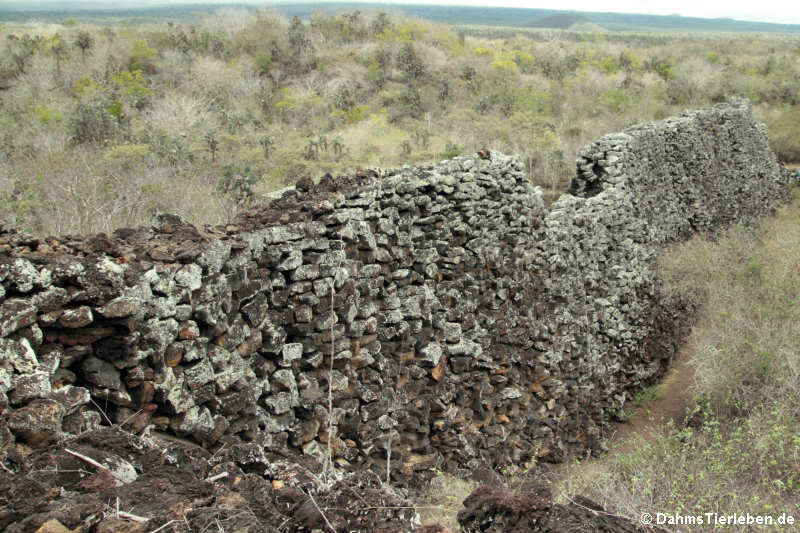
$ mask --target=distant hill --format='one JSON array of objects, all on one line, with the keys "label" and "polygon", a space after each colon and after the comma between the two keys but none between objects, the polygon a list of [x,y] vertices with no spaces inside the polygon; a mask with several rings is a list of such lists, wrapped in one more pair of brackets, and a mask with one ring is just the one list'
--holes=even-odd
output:
[{"label": "distant hill", "polygon": [[568,14],[581,16],[605,29],[625,31],[692,31],[782,33],[800,34],[800,24],[779,24],[759,22],[740,21],[731,19],[706,19],[689,17],[591,12],[584,12],[542,9],[466,6],[445,6],[410,4],[392,4],[337,2],[335,3],[277,3],[272,5],[285,12],[305,18],[310,16],[313,12],[323,9],[333,13],[340,11],[357,9],[364,10],[369,9],[395,11],[428,19],[452,24],[521,27],[531,27],[531,23],[545,17]]},{"label": "distant hill", "polygon": [[378,10],[393,11],[451,24],[520,27],[540,27],[568,29],[604,29],[626,31],[692,31],[780,33],[800,34],[800,24],[782,24],[742,21],[724,18],[706,19],[691,17],[569,11],[557,10],[468,6],[337,2],[325,3],[265,2],[261,0],[243,0],[239,3],[203,4],[168,4],[166,0],[150,0],[144,4],[139,0],[120,0],[111,7],[107,3],[99,4],[77,0],[46,0],[36,3],[18,0],[0,0],[0,20],[24,20],[30,18],[56,21],[65,18],[119,19],[147,19],[154,20],[188,18],[224,7],[241,7],[252,9],[259,7],[274,7],[290,15],[309,18],[314,11],[324,10],[332,13],[356,10]]},{"label": "distant hill", "polygon": [[568,29],[577,24],[592,23],[592,21],[585,16],[575,13],[559,13],[539,18],[528,24],[529,26],[539,28],[564,29]]}]

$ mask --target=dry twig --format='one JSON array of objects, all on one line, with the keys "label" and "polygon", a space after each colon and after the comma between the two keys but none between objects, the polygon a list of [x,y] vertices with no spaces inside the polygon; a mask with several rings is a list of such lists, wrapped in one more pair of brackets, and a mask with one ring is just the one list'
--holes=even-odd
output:
[{"label": "dry twig", "polygon": [[204,480],[208,482],[212,482],[228,477],[229,473],[226,471],[207,478]]}]

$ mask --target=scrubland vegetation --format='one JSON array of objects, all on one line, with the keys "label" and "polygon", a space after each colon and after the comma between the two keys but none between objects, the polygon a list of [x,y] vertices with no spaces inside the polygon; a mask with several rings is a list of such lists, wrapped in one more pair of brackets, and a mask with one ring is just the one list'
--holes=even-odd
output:
[{"label": "scrubland vegetation", "polygon": [[800,38],[769,36],[592,33],[459,29],[382,13],[316,14],[305,22],[270,11],[252,12],[227,10],[193,23],[167,22],[133,26],[97,26],[68,21],[64,24],[13,23],[0,27],[0,149],[1,222],[41,235],[99,231],[146,222],[154,211],[177,212],[198,223],[221,223],[258,195],[291,184],[302,176],[343,173],[370,166],[392,166],[444,158],[485,147],[521,155],[532,180],[557,195],[570,179],[577,150],[588,141],[632,123],[666,117],[681,110],[743,95],[753,99],[758,116],[769,124],[775,148],[785,160],[800,160]]},{"label": "scrubland vegetation", "polygon": [[[643,435],[634,452],[612,455],[600,462],[594,475],[574,479],[564,487],[565,494],[584,494],[619,513],[638,518],[643,512],[688,515],[701,515],[708,512],[779,516],[782,512],[800,517],[800,397],[797,393],[800,382],[800,222],[800,199],[755,230],[735,227],[716,240],[699,236],[671,251],[662,258],[662,270],[671,289],[701,305],[690,343],[694,350],[690,363],[694,369],[696,408],[687,414],[687,427],[670,426],[649,435]],[[797,531],[796,525],[772,526],[768,530]],[[689,527],[689,531],[716,531],[713,525]]]}]

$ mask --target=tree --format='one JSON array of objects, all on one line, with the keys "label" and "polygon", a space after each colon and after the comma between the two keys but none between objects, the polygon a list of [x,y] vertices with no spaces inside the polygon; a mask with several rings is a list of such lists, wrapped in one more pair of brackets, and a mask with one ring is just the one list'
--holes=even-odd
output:
[{"label": "tree", "polygon": [[387,13],[382,11],[381,10],[376,16],[372,23],[372,27],[371,29],[374,36],[380,35],[386,30],[392,28],[392,24]]},{"label": "tree", "polygon": [[411,42],[406,42],[403,46],[398,56],[397,60],[400,67],[407,75],[411,80],[416,80],[424,76],[426,70],[424,64],[418,56]]},{"label": "tree", "polygon": [[92,35],[85,31],[80,31],[77,35],[75,39],[74,45],[81,50],[82,55],[85,60],[86,51],[93,47],[94,41]]},{"label": "tree", "polygon": [[306,38],[304,26],[300,18],[296,16],[293,16],[290,22],[290,26],[288,30],[288,40],[293,53],[298,54],[302,54],[311,45],[310,41]]},{"label": "tree", "polygon": [[24,73],[25,66],[30,58],[41,50],[44,40],[42,36],[31,37],[26,34],[19,38],[16,35],[12,34],[8,36],[9,47],[11,51],[11,58],[15,65],[18,75]]},{"label": "tree", "polygon": [[450,84],[448,78],[443,76],[439,82],[439,88],[437,97],[440,103],[446,106],[450,101],[452,97],[452,92]]},{"label": "tree", "polygon": [[216,137],[213,132],[210,132],[205,135],[204,139],[206,146],[207,151],[211,154],[212,162],[216,162],[216,155],[219,147],[219,143]]},{"label": "tree", "polygon": [[660,58],[655,56],[648,61],[647,66],[649,70],[659,75],[664,81],[666,83],[675,76],[674,65],[673,61],[668,58]]},{"label": "tree", "polygon": [[66,45],[58,33],[47,39],[47,50],[54,58],[56,62],[56,73],[60,78],[60,68],[61,62],[68,56],[68,50]]}]

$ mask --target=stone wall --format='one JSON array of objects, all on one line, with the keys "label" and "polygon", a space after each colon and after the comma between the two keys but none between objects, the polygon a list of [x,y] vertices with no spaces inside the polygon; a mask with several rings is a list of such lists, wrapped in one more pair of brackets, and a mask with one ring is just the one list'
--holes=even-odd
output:
[{"label": "stone wall", "polygon": [[654,382],[672,357],[683,323],[680,306],[661,293],[651,262],[664,244],[729,224],[765,215],[789,195],[790,180],[769,149],[764,128],[754,122],[747,101],[736,101],[603,137],[582,151],[572,189],[548,210],[517,159],[493,152],[412,168],[370,171],[313,184],[307,179],[272,203],[244,212],[229,226],[199,228],[167,214],[155,218],[151,228],[120,229],[111,236],[32,238],[8,230],[0,236],[0,411],[0,445],[44,446],[65,433],[77,433],[101,424],[117,423],[134,432],[167,431],[209,447],[249,440],[277,454],[294,454],[348,468],[390,469],[398,482],[437,468],[454,471],[483,464],[524,466],[538,459],[558,461],[569,448],[592,449],[609,417],[624,404],[627,391]]}]

